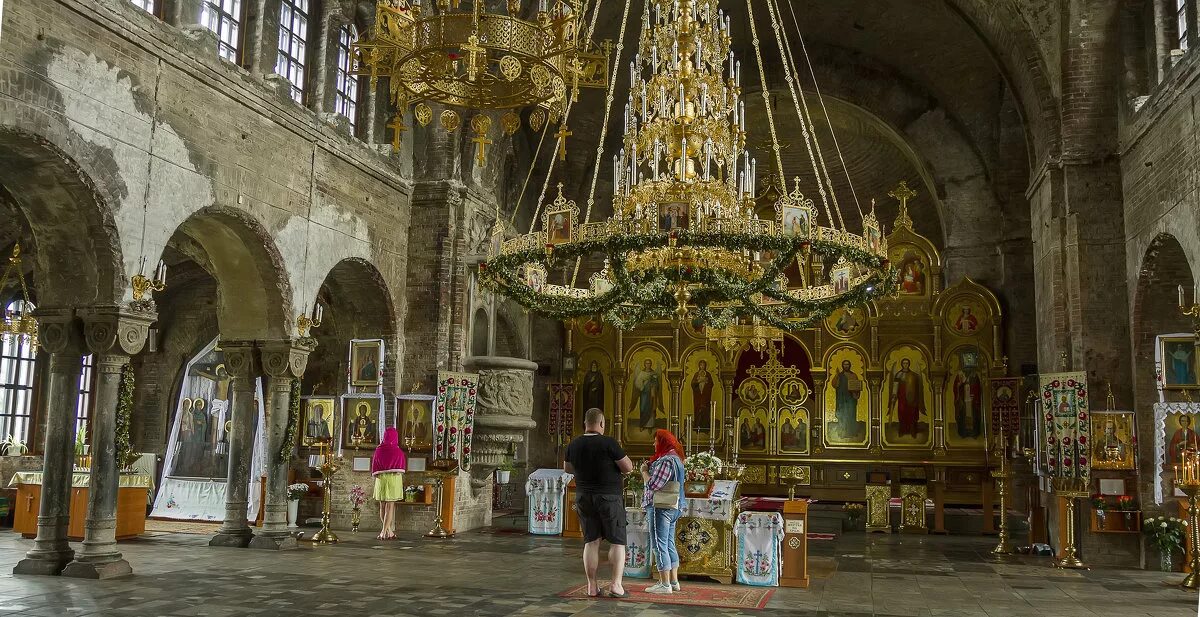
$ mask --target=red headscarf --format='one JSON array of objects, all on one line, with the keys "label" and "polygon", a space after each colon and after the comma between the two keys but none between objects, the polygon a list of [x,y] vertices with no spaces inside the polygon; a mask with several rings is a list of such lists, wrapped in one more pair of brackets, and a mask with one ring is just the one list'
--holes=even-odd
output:
[{"label": "red headscarf", "polygon": [[655,445],[655,454],[648,460],[651,462],[655,461],[664,456],[674,453],[682,460],[684,459],[684,450],[677,438],[670,431],[663,429],[659,429],[655,431],[654,447]]},{"label": "red headscarf", "polygon": [[388,427],[385,431],[383,442],[375,450],[371,464],[371,472],[375,474],[385,472],[406,470],[406,457],[398,442],[398,430],[394,427]]}]

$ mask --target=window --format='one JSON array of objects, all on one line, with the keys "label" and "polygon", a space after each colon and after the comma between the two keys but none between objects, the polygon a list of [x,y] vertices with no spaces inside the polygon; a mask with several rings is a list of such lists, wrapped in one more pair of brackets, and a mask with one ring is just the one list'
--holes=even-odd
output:
[{"label": "window", "polygon": [[1189,26],[1189,20],[1188,16],[1189,6],[1192,0],[1176,0],[1177,34],[1178,32],[1178,49],[1184,50],[1188,50]]},{"label": "window", "polygon": [[[32,410],[34,375],[36,353],[33,340],[29,338],[5,336],[0,339],[0,439],[6,438],[10,435],[19,440],[29,442],[32,437]],[[6,305],[6,312],[18,316],[34,309],[33,305],[17,300]]]},{"label": "window", "polygon": [[218,36],[218,54],[222,57],[237,63],[240,50],[240,30],[242,14],[242,0],[203,0],[201,18],[201,23]]},{"label": "window", "polygon": [[94,378],[94,355],[89,354],[83,358],[79,382],[75,428],[77,435],[86,434],[86,443],[91,443],[91,436],[89,432],[89,420],[92,401]]},{"label": "window", "polygon": [[358,97],[358,77],[353,74],[353,57],[351,51],[351,45],[357,40],[357,34],[352,24],[340,28],[338,39],[335,102],[335,112],[347,118],[353,132],[356,127],[356,117]]},{"label": "window", "polygon": [[306,51],[308,11],[309,0],[281,0],[281,8],[278,59],[275,72],[285,77],[291,84],[291,97],[298,102],[303,102],[305,58]]},{"label": "window", "polygon": [[130,0],[131,3],[136,6],[149,13],[154,14],[155,12],[155,8],[156,0]]}]

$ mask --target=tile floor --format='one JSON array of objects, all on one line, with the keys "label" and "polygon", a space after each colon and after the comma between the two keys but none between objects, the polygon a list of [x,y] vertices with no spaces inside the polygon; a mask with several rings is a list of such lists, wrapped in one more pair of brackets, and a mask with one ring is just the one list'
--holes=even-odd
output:
[{"label": "tile floor", "polygon": [[1011,557],[996,561],[986,554],[995,540],[961,536],[850,535],[810,544],[812,587],[806,590],[779,589],[764,611],[739,611],[613,601],[563,600],[556,595],[579,581],[579,541],[508,534],[467,533],[446,542],[414,537],[386,543],[374,541],[371,534],[341,534],[346,541],[336,546],[308,547],[284,553],[208,547],[206,535],[160,534],[121,544],[137,575],[127,580],[99,582],[55,577],[14,577],[10,570],[32,543],[6,530],[0,533],[0,616],[156,615],[217,616],[247,615],[280,616],[542,616],[731,617],[742,615],[811,617],[920,616],[1037,616],[1190,617],[1198,614],[1197,595],[1170,587],[1181,575],[1129,570],[1058,571],[1047,566],[1048,558]]}]

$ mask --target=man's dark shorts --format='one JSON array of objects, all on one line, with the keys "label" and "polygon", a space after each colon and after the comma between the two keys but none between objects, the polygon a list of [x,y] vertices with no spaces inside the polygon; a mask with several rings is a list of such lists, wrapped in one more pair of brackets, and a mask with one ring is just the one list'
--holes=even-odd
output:
[{"label": "man's dark shorts", "polygon": [[611,544],[626,545],[626,514],[623,497],[618,495],[581,493],[576,495],[576,506],[585,542],[592,542],[603,538]]}]

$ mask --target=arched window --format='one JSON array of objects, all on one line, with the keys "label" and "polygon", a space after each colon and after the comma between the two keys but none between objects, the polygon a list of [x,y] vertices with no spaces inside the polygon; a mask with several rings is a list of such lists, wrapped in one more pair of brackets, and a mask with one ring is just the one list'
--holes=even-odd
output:
[{"label": "arched window", "polygon": [[[13,336],[0,337],[0,439],[12,436],[19,440],[28,442],[31,438],[33,425],[32,410],[34,375],[36,352],[33,340],[27,337]],[[5,307],[6,312],[16,317],[34,309],[33,305],[16,299]]]},{"label": "arched window", "polygon": [[201,23],[218,36],[218,54],[222,57],[233,62],[238,62],[241,48],[241,24],[243,13],[242,0],[203,0],[201,16]]},{"label": "arched window", "polygon": [[1177,48],[1181,50],[1187,50],[1189,46],[1189,37],[1190,25],[1189,14],[1193,0],[1175,0],[1176,5],[1175,7],[1177,30]]},{"label": "arched window", "polygon": [[335,101],[335,112],[342,115],[348,119],[353,132],[357,127],[358,77],[353,74],[353,59],[350,46],[357,40],[357,33],[353,25],[345,25],[339,31],[337,50],[337,59]]},{"label": "arched window", "polygon": [[156,13],[156,0],[130,0],[131,3],[149,13],[154,14]]},{"label": "arched window", "polygon": [[275,72],[285,77],[291,85],[291,96],[296,101],[302,103],[305,83],[305,66],[309,0],[281,0],[280,27],[278,53],[278,59]]}]

